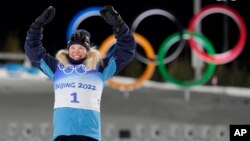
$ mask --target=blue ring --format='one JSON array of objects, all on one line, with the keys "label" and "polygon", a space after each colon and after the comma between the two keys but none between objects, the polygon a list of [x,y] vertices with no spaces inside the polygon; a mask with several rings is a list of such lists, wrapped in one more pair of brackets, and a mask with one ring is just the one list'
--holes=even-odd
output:
[{"label": "blue ring", "polygon": [[68,41],[69,40],[72,33],[76,30],[80,23],[84,21],[87,18],[94,16],[100,16],[99,10],[100,12],[101,8],[102,7],[96,6],[95,7],[91,7],[84,9],[76,14],[72,19],[70,22],[70,23],[67,30],[66,41]]}]

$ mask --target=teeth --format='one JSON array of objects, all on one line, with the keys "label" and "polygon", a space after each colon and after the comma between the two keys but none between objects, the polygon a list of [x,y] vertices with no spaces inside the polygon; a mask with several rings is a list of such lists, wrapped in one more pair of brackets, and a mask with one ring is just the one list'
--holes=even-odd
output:
[{"label": "teeth", "polygon": [[72,56],[75,58],[80,58],[80,56]]}]

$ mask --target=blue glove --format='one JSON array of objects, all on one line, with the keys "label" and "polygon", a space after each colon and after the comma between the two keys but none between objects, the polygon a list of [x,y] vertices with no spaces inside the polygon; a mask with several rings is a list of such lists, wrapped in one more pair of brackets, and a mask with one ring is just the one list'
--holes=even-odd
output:
[{"label": "blue glove", "polygon": [[106,5],[108,6],[104,6],[100,11],[101,17],[109,24],[113,26],[113,32],[116,33],[120,31],[120,29],[124,22],[120,15],[113,7],[114,6]]},{"label": "blue glove", "polygon": [[40,28],[46,24],[52,21],[55,15],[56,10],[53,6],[49,6],[46,10],[44,10],[42,14],[37,18],[36,17],[35,23],[34,21],[31,25],[31,27],[36,28]]}]

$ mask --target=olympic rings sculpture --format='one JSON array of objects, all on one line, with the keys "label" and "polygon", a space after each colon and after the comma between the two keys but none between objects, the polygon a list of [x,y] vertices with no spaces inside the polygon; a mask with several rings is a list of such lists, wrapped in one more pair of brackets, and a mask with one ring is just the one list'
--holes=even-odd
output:
[{"label": "olympic rings sculpture", "polygon": [[[145,81],[151,78],[155,70],[155,67],[158,66],[158,69],[164,80],[175,84],[183,88],[187,88],[192,86],[201,85],[205,83],[210,79],[214,72],[217,64],[224,64],[234,60],[242,51],[245,45],[247,36],[246,27],[245,23],[242,17],[233,9],[227,6],[218,4],[214,4],[205,7],[201,9],[198,13],[191,18],[187,31],[185,31],[181,24],[175,16],[167,11],[160,9],[154,9],[148,10],[140,14],[134,21],[131,27],[137,44],[145,51],[146,57],[144,57],[138,53],[136,54],[135,58],[146,65],[146,68],[142,74],[137,78],[133,82],[124,84],[125,83],[118,82],[112,78],[108,80],[108,84],[113,88],[123,91],[133,90],[139,88],[143,83]],[[197,33],[195,29],[202,19],[207,16],[215,13],[224,14],[228,16],[234,20],[239,29],[239,40],[236,44],[234,48],[224,53],[218,54],[215,53],[214,48],[211,42],[201,33]],[[194,80],[186,82],[176,79],[170,75],[166,68],[167,63],[172,61],[177,58],[183,49],[185,44],[186,40],[188,40],[189,45],[192,50],[204,61],[208,64],[207,68],[204,73],[202,77],[198,80]],[[153,47],[147,39],[142,35],[136,32],[136,30],[141,21],[146,18],[154,15],[158,15],[163,16],[175,23],[179,31],[165,38],[156,56]],[[90,7],[79,12],[72,20],[68,28],[67,33],[67,40],[73,32],[80,24],[82,22],[88,18],[94,16],[100,16],[99,11],[102,7]],[[112,36],[107,37],[100,46],[99,49],[103,57],[104,57],[110,48],[114,45],[115,41],[114,35],[110,35]],[[179,40],[179,45],[175,52],[171,55],[166,57],[166,53],[171,46]],[[204,48],[207,52],[207,53],[202,49]]]}]

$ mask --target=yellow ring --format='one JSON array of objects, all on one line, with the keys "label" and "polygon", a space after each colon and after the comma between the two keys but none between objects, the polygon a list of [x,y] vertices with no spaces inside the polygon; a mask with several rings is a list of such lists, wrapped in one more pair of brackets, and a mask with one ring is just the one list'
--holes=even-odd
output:
[{"label": "yellow ring", "polygon": [[[118,82],[111,78],[108,81],[108,86],[109,84],[112,88],[117,89],[121,91],[132,90],[139,88],[142,84],[145,81],[149,79],[150,79],[154,72],[155,68],[156,65],[154,61],[153,61],[151,61],[146,64],[146,68],[145,70],[140,77],[139,77],[134,81],[131,83],[126,83],[126,84]],[[155,58],[155,54],[152,46],[146,38],[139,34],[134,32],[133,34],[137,43],[142,47],[146,54],[147,58],[151,59],[152,60]],[[110,48],[114,45],[116,41],[114,35],[110,35],[110,36],[106,38],[102,44],[100,46],[99,50],[102,56],[104,57]]]}]

